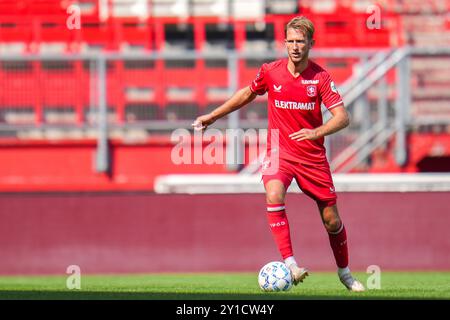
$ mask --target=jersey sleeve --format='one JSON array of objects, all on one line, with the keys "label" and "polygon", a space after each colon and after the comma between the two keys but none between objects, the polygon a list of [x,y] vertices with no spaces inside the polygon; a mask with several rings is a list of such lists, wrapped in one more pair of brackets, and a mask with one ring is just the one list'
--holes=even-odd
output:
[{"label": "jersey sleeve", "polygon": [[342,98],[337,89],[334,82],[331,78],[329,74],[326,72],[324,72],[322,84],[320,88],[320,92],[321,99],[326,108],[330,110],[342,104],[343,102]]},{"label": "jersey sleeve", "polygon": [[268,89],[267,83],[266,70],[266,66],[264,63],[259,70],[255,78],[252,82],[250,86],[251,91],[258,95],[262,95],[266,93]]}]

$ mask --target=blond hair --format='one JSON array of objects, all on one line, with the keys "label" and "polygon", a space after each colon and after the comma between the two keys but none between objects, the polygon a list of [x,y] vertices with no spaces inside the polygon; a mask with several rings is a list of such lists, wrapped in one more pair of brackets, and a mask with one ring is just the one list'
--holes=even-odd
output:
[{"label": "blond hair", "polygon": [[299,30],[303,32],[304,36],[311,40],[313,39],[315,29],[313,24],[312,21],[307,18],[303,16],[297,16],[289,21],[286,25],[285,28],[285,37],[287,34],[287,30],[290,28],[294,29]]}]

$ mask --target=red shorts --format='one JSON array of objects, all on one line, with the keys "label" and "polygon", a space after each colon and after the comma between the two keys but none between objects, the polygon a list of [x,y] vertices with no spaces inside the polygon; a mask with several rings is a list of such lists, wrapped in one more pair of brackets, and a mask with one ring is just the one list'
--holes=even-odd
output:
[{"label": "red shorts", "polygon": [[287,191],[291,183],[294,177],[300,189],[308,196],[315,200],[320,207],[328,207],[336,204],[337,199],[328,161],[320,165],[313,165],[295,162],[280,158],[278,170],[270,174],[264,174],[264,169],[262,178],[265,186],[265,184],[269,181],[274,179],[282,181]]}]

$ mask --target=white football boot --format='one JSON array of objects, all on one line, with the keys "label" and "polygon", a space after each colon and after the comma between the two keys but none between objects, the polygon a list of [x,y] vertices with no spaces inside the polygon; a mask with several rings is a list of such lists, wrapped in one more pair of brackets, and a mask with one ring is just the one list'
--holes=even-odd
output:
[{"label": "white football boot", "polygon": [[293,280],[293,284],[296,285],[301,282],[309,275],[309,271],[305,268],[300,268],[296,265],[298,264],[293,264],[289,265],[289,269],[290,269]]},{"label": "white football boot", "polygon": [[340,280],[349,291],[356,292],[361,292],[365,291],[365,289],[361,282],[360,282],[354,278],[353,277],[349,270],[348,272],[338,273],[339,277]]}]

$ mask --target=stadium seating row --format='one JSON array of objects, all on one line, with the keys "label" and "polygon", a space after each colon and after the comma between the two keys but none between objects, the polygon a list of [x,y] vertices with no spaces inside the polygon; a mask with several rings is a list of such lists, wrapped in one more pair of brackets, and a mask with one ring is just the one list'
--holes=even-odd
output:
[{"label": "stadium seating row", "polygon": [[[0,42],[3,51],[24,52],[46,52],[50,51],[65,52],[82,52],[96,50],[131,50],[135,49],[158,50],[214,50],[235,49],[239,50],[270,49],[280,49],[284,38],[284,25],[292,16],[265,16],[264,22],[235,20],[221,23],[217,18],[187,19],[182,21],[178,18],[154,18],[143,21],[136,18],[115,18],[102,22],[95,19],[90,20],[86,18],[81,21],[80,28],[70,29],[66,27],[66,17],[42,17],[29,20],[23,20],[18,16],[2,17],[0,25]],[[399,45],[399,39],[395,36],[398,32],[398,20],[394,17],[388,21],[391,25],[378,29],[373,30],[357,27],[365,24],[366,14],[354,14],[351,18],[338,15],[317,15],[312,18],[316,25],[316,47],[383,47]]]},{"label": "stadium seating row", "polygon": [[74,4],[80,7],[82,14],[86,16],[103,16],[108,15],[124,17],[124,16],[155,17],[182,16],[232,16],[236,17],[243,16],[255,16],[263,14],[293,14],[301,11],[305,13],[336,13],[347,10],[355,12],[365,12],[369,6],[376,5],[393,12],[413,14],[420,13],[446,13],[450,5],[450,0],[379,0],[375,2],[371,0],[267,0],[154,0],[29,0],[1,0],[0,5],[0,14],[4,15],[15,14],[27,15],[44,14],[58,15],[66,11],[68,7]]},{"label": "stadium seating row", "polygon": [[[369,15],[366,11],[368,2],[335,0],[329,1],[300,1],[294,0],[272,1],[246,0],[240,1],[213,0],[209,1],[191,0],[109,0],[105,1],[93,0],[18,0],[1,0],[0,5],[0,51],[27,52],[45,51],[74,52],[102,49],[107,50],[127,50],[140,49],[171,50],[175,48],[203,50],[217,49],[273,49],[282,44],[284,37],[284,24],[296,14],[306,14],[316,23],[316,47],[383,47],[400,45],[400,24],[398,15],[389,11],[383,12],[382,28],[373,30],[359,27],[365,24]],[[79,9],[74,11],[73,4]]]}]

